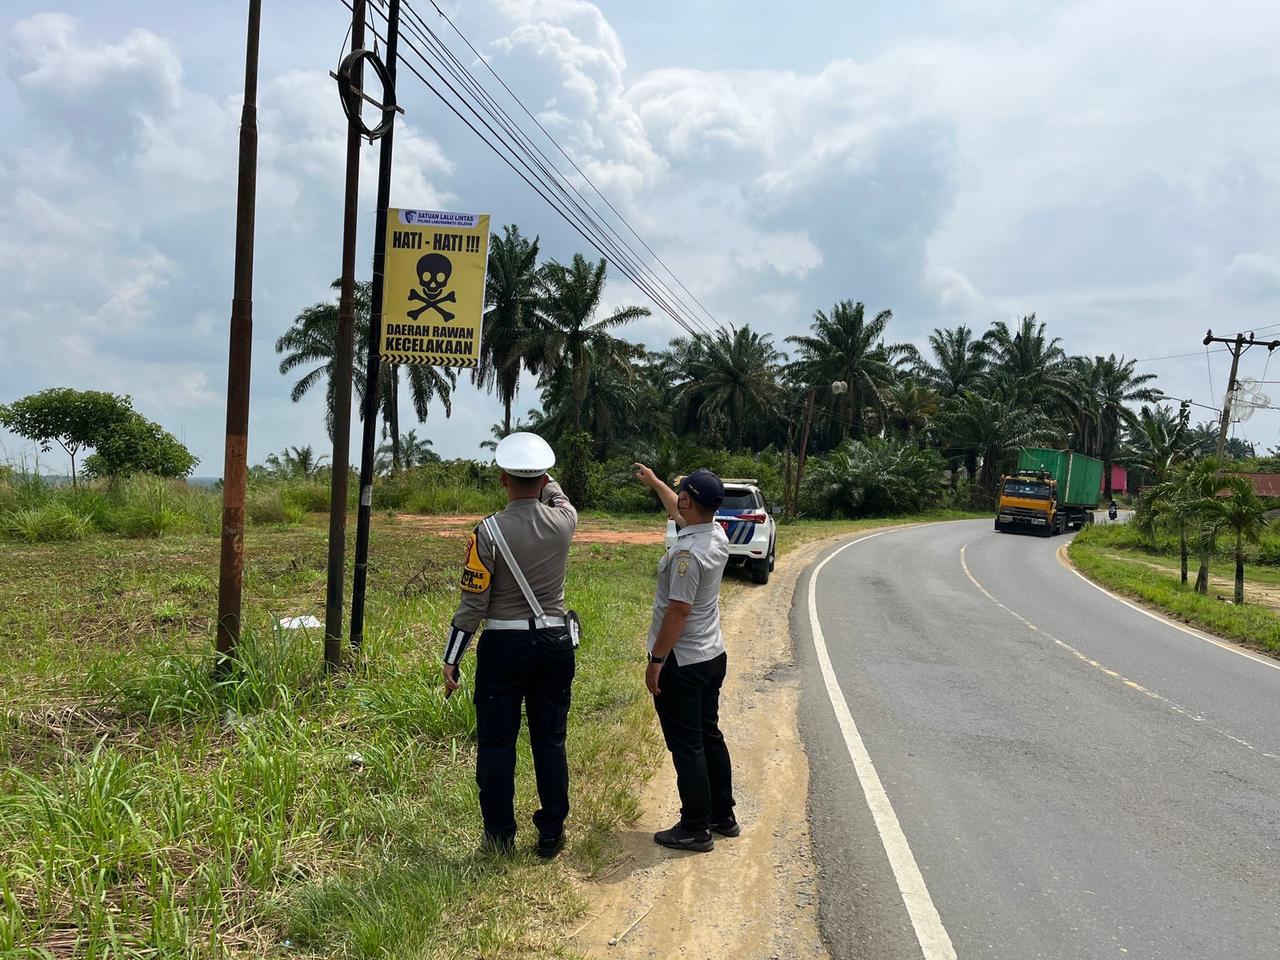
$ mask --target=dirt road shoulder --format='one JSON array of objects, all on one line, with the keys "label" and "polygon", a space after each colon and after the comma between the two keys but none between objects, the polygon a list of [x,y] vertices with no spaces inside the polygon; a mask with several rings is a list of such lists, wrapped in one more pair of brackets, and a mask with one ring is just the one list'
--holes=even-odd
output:
[{"label": "dirt road shoulder", "polygon": [[569,947],[589,957],[658,958],[817,960],[827,957],[818,929],[816,871],[811,853],[807,806],[809,768],[797,728],[798,683],[789,628],[790,605],[800,574],[831,541],[806,544],[780,559],[770,583],[763,587],[745,586],[724,605],[724,630],[729,653],[729,676],[722,699],[721,720],[732,753],[738,816],[745,829],[738,839],[719,839],[711,854],[684,854],[664,850],[652,843],[652,832],[670,825],[678,816],[679,803],[669,763],[660,768],[643,796],[643,812],[635,828],[621,833],[619,858],[581,891],[589,903],[588,916],[570,938]]}]

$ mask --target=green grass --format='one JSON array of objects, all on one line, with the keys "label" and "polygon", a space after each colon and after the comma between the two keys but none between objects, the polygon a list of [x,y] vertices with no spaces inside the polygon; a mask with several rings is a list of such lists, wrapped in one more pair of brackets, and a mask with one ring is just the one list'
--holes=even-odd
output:
[{"label": "green grass", "polygon": [[[567,596],[589,627],[579,654],[569,738],[573,807],[568,854],[549,866],[532,857],[529,818],[537,803],[527,742],[522,739],[518,764],[518,798],[523,844],[515,861],[495,861],[476,850],[481,830],[474,781],[474,710],[467,696],[441,697],[438,657],[455,602],[460,540],[378,519],[372,535],[367,643],[351,669],[329,679],[322,671],[320,631],[281,631],[279,617],[324,613],[325,531],[316,525],[250,527],[246,539],[244,636],[236,675],[215,681],[209,647],[216,596],[217,538],[206,533],[170,533],[150,539],[93,538],[70,543],[8,544],[0,552],[0,635],[5,638],[6,669],[0,673],[0,950],[0,956],[158,957],[303,957],[390,958],[564,955],[558,919],[582,915],[575,878],[602,870],[612,857],[611,833],[639,816],[641,790],[663,753],[644,687],[641,657],[660,546],[582,543],[573,548]],[[893,521],[796,522],[779,528],[782,552],[810,540]],[[611,525],[633,531],[654,525],[653,517],[630,517]]]},{"label": "green grass", "polygon": [[[574,548],[568,598],[593,628],[580,651],[569,742],[574,789],[570,849],[565,861],[545,866],[528,852],[532,829],[523,830],[525,849],[514,862],[495,862],[475,850],[480,831],[474,781],[474,712],[467,696],[441,696],[438,659],[455,600],[459,541],[378,524],[374,531],[367,640],[355,669],[328,680],[322,673],[320,631],[278,631],[278,616],[324,612],[324,532],[304,527],[249,529],[246,553],[246,637],[234,680],[211,679],[209,646],[217,541],[205,535],[12,547],[0,554],[0,630],[6,639],[6,667],[0,684],[0,956],[24,947],[83,957],[264,956],[288,940],[290,956],[399,957],[548,956],[558,951],[554,929],[532,919],[581,910],[571,877],[606,863],[609,832],[638,814],[640,791],[661,751],[639,667],[658,547],[587,544]],[[520,820],[526,825],[537,801],[526,743],[518,761]]]},{"label": "green grass", "polygon": [[[1081,532],[1068,547],[1071,559],[1082,572],[1111,589],[1149,604],[1177,620],[1275,655],[1280,655],[1280,618],[1271,608],[1255,605],[1238,606],[1216,599],[1216,589],[1206,596],[1195,593],[1191,586],[1180,584],[1177,558],[1157,557],[1128,545],[1134,534],[1100,526]],[[1246,587],[1263,572],[1254,567],[1246,567]],[[1199,560],[1193,555],[1190,562],[1190,578],[1194,579]],[[1224,572],[1227,577],[1234,577],[1234,566]],[[1214,573],[1221,575],[1224,571],[1215,564]],[[1268,579],[1273,576],[1274,570],[1267,570]],[[1152,569],[1153,561],[1163,569]]]}]

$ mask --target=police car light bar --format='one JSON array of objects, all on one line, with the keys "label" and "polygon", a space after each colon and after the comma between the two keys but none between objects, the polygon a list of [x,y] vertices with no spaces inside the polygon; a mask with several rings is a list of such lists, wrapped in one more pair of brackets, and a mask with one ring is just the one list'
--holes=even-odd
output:
[{"label": "police car light bar", "polygon": [[758,486],[759,482],[757,478],[721,478],[722,484],[733,484]]}]

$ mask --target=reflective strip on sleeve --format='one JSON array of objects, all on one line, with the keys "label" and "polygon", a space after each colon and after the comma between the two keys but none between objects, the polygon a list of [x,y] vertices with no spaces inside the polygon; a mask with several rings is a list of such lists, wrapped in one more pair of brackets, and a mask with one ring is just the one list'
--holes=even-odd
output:
[{"label": "reflective strip on sleeve", "polygon": [[462,630],[456,627],[451,627],[444,658],[444,663],[455,666],[460,662],[475,632]]}]

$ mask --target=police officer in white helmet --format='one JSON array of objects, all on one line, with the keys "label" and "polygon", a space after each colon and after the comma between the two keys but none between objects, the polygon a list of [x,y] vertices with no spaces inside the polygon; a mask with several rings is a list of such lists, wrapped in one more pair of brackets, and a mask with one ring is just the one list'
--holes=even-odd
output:
[{"label": "police officer in white helmet", "polygon": [[533,433],[513,433],[499,443],[494,454],[508,500],[507,506],[478,525],[468,538],[461,580],[461,601],[452,621],[443,667],[445,686],[451,694],[462,681],[458,667],[475,632],[484,625],[477,647],[474,693],[477,723],[477,779],[487,847],[503,855],[513,852],[516,829],[514,810],[516,747],[523,701],[526,712],[541,808],[532,817],[539,834],[537,853],[542,858],[553,858],[563,847],[564,822],[569,810],[565,741],[577,639],[577,620],[564,606],[564,584],[568,554],[577,519],[577,511],[548,472],[556,460],[550,445]]}]

